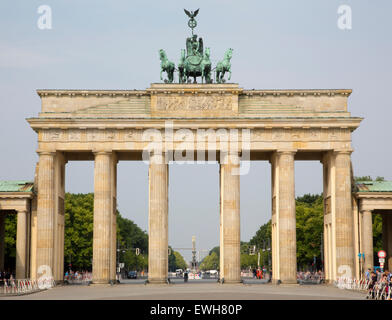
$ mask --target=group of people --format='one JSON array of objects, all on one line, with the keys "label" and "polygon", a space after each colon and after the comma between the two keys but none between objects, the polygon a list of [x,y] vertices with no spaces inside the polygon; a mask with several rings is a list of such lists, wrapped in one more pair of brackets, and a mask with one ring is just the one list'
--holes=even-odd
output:
[{"label": "group of people", "polygon": [[365,274],[365,277],[369,284],[368,287],[368,294],[367,298],[374,299],[387,299],[387,298],[391,299],[391,295],[392,285],[391,281],[392,275],[388,270],[382,273],[380,269],[375,270],[368,269]]},{"label": "group of people", "polygon": [[310,272],[309,270],[305,272],[303,271],[297,272],[297,280],[302,281],[308,281],[320,283],[323,282],[324,278],[324,274],[321,270],[313,272]]},{"label": "group of people", "polygon": [[12,272],[11,272],[7,270],[5,271],[0,271],[0,287],[4,286],[5,281],[6,282],[9,283],[11,281],[15,279],[15,277]]},{"label": "group of people", "polygon": [[257,268],[257,269],[255,268],[252,270],[253,274],[253,278],[259,279],[263,279],[265,274],[266,274],[266,269]]},{"label": "group of people", "polygon": [[74,271],[70,270],[65,272],[64,279],[66,281],[75,281],[87,280],[91,278],[92,278],[92,276],[91,272],[85,271],[79,272],[81,271]]}]

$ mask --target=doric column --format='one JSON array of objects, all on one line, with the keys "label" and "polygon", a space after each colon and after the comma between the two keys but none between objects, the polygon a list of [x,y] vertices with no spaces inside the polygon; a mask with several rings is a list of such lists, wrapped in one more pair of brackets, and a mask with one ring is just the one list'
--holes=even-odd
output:
[{"label": "doric column", "polygon": [[92,271],[93,275],[93,283],[98,284],[110,283],[111,242],[112,202],[112,197],[111,168],[112,152],[97,152],[95,155],[94,178],[94,216],[93,239],[93,267]]},{"label": "doric column", "polygon": [[111,175],[112,204],[111,227],[111,251],[110,276],[111,280],[116,280],[116,262],[117,246],[116,248],[117,240],[117,221],[116,223],[117,215],[117,166],[118,160],[117,156],[114,152],[112,156]]},{"label": "doric column", "polygon": [[276,198],[278,202],[277,212],[279,240],[279,280],[283,283],[297,283],[296,243],[296,222],[295,199],[295,186],[294,163],[294,158],[295,152],[291,151],[280,151],[276,153],[277,169],[277,174],[275,182],[277,182],[276,191],[277,193]]},{"label": "doric column", "polygon": [[221,241],[220,246],[220,273],[221,281],[223,278],[225,283],[238,283],[241,281],[240,258],[240,178],[239,171],[240,161],[238,153],[226,153],[221,156],[220,171],[220,237]]},{"label": "doric column", "polygon": [[5,222],[6,214],[1,212],[0,212],[0,271],[3,271],[4,269],[5,247]]},{"label": "doric column", "polygon": [[26,279],[26,269],[27,265],[26,261],[27,245],[27,221],[28,211],[17,211],[17,222],[16,245],[16,279]]},{"label": "doric column", "polygon": [[44,273],[49,276],[48,273],[53,273],[54,263],[54,234],[55,202],[55,168],[54,164],[55,160],[55,152],[39,152],[39,159],[38,184],[37,221],[37,239],[36,262],[36,272],[38,277]]},{"label": "doric column", "polygon": [[54,244],[55,248],[54,265],[53,276],[56,281],[63,281],[64,271],[64,234],[65,222],[64,218],[65,210],[65,166],[67,162],[65,158],[63,153],[57,152],[55,162],[55,200],[56,204],[55,211],[55,231]]},{"label": "doric column", "polygon": [[[30,272],[29,270],[30,279],[35,280],[37,279],[37,266],[36,268],[37,258],[36,254],[37,252],[37,198],[38,197],[34,196],[31,202],[31,206],[30,227]],[[37,162],[35,171],[34,180],[34,191],[38,194],[38,170],[39,166]]]},{"label": "doric column", "polygon": [[372,218],[372,212],[367,210],[366,211],[362,211],[362,236],[363,252],[365,255],[364,270],[365,272],[368,268],[373,269],[373,263],[374,265],[373,258],[374,260],[373,253],[373,241]]},{"label": "doric column", "polygon": [[149,173],[149,234],[148,277],[149,283],[167,283],[168,275],[168,164],[165,163],[164,155],[160,153],[158,154],[155,153],[150,156]]},{"label": "doric column", "polygon": [[324,208],[323,212],[324,216],[324,244],[324,272],[326,281],[330,282],[333,277],[333,259],[332,255],[333,253],[332,220],[332,184],[331,180],[332,172],[332,167],[331,154],[327,152],[323,157],[321,161],[323,165],[323,192]]},{"label": "doric column", "polygon": [[335,197],[335,205],[334,216],[335,224],[336,266],[337,276],[354,277],[355,272],[354,267],[354,262],[355,256],[353,239],[354,235],[353,228],[352,200],[351,179],[351,151],[334,151],[335,183],[334,189]]}]

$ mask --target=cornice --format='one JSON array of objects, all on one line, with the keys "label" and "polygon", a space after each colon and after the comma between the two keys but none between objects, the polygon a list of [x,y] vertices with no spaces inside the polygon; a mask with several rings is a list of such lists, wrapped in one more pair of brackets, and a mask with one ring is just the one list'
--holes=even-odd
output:
[{"label": "cornice", "polygon": [[356,192],[355,194],[356,198],[364,199],[368,198],[368,199],[372,198],[373,199],[377,198],[382,199],[391,199],[392,201],[392,192],[383,192],[379,191],[381,192]]},{"label": "cornice", "polygon": [[289,96],[287,97],[294,96],[336,96],[338,95],[347,97],[351,95],[352,91],[351,89],[273,89],[265,90],[254,89],[250,90],[243,90],[241,96]]},{"label": "cornice", "polygon": [[139,90],[135,89],[131,90],[97,90],[75,89],[37,89],[36,92],[41,98],[50,96],[61,97],[90,97],[101,97],[105,96],[110,97],[147,96],[155,94],[180,94],[191,93],[196,94],[227,93],[236,94],[241,97],[246,96],[289,96],[287,97],[296,96],[345,96],[347,97],[351,95],[352,91],[351,89],[266,89],[268,90],[260,89],[245,90],[234,84],[216,85],[218,84],[208,85],[203,85],[199,84],[195,85],[183,85],[173,84],[169,85],[153,86],[150,88],[143,90]]},{"label": "cornice", "polygon": [[8,199],[30,199],[34,197],[34,193],[32,192],[0,192],[0,198],[1,200]]},{"label": "cornice", "polygon": [[330,118],[290,118],[284,117],[280,118],[276,117],[266,118],[244,118],[240,117],[236,118],[148,118],[28,118],[27,120],[34,130],[47,129],[66,129],[70,128],[89,129],[102,129],[109,128],[113,129],[140,128],[142,129],[150,127],[164,127],[166,121],[172,121],[175,127],[194,127],[199,128],[208,127],[231,127],[255,129],[273,129],[277,128],[290,129],[299,128],[306,129],[319,128],[323,129],[336,128],[355,130],[363,119],[355,117]]},{"label": "cornice", "polygon": [[52,89],[39,89],[35,91],[41,98],[51,96],[60,97],[74,97],[78,96],[87,97],[104,97],[102,96],[115,97],[142,96],[149,95],[146,90],[88,90],[84,90]]}]

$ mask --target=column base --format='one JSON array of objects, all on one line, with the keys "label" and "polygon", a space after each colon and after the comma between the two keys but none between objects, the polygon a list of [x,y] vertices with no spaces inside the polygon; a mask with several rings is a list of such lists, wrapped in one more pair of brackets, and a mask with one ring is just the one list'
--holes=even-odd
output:
[{"label": "column base", "polygon": [[168,279],[148,279],[146,282],[146,284],[154,284],[152,285],[159,284],[165,284],[165,285],[170,283]]},{"label": "column base", "polygon": [[286,280],[280,280],[280,283],[285,285],[288,284],[293,285],[297,285],[298,283],[297,279],[293,280],[295,279],[288,279]]},{"label": "column base", "polygon": [[218,283],[223,284],[242,284],[243,282],[243,280],[241,279],[237,280],[233,280],[222,278],[223,279],[219,279],[218,282]]},{"label": "column base", "polygon": [[91,283],[91,285],[112,285],[116,283],[116,280],[99,279],[94,280],[94,278]]}]

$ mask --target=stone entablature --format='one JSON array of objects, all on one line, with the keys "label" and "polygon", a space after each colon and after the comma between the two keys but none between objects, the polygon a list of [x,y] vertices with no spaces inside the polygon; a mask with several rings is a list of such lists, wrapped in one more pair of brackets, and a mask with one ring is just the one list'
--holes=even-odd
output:
[{"label": "stone entablature", "polygon": [[369,210],[369,211],[380,210],[392,210],[392,192],[361,192],[355,194],[356,197],[359,201],[359,209],[360,211],[364,211]]},{"label": "stone entablature", "polygon": [[165,118],[229,118],[302,117],[351,117],[347,110],[347,100],[352,90],[244,90],[236,84],[152,84],[150,88],[143,90],[36,90],[42,101],[40,117],[63,118]]}]

